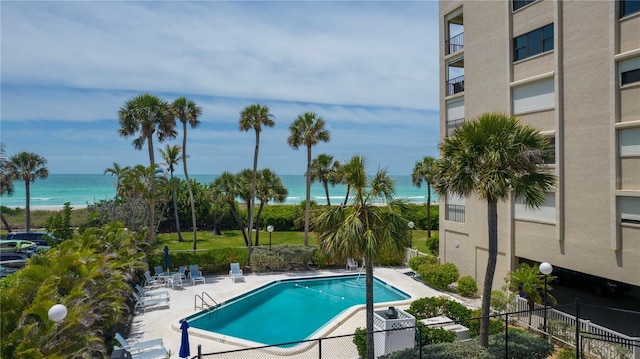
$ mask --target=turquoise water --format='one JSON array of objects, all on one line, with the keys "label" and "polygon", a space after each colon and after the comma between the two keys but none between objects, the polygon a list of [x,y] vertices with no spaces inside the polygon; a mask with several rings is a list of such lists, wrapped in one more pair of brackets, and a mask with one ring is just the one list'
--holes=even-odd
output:
[{"label": "turquoise water", "polygon": [[[305,340],[346,309],[356,305],[365,304],[365,276],[346,276],[315,279],[286,280],[273,283],[221,304],[219,308],[209,309],[187,318],[190,327],[269,345]],[[374,303],[380,303],[397,301],[411,298],[407,294],[375,278],[374,287]]]},{"label": "turquoise water", "polygon": [[[106,199],[111,199],[115,196],[116,178],[109,175],[93,174],[72,175],[66,174],[51,174],[45,179],[38,179],[31,183],[31,206],[62,206],[67,201],[73,206],[85,206],[89,204],[93,204]],[[396,182],[396,198],[405,199],[413,203],[426,203],[426,189],[424,185],[420,188],[413,186],[410,175],[404,176],[392,176]],[[298,204],[304,200],[306,191],[305,177],[301,175],[282,175],[281,178],[289,193],[285,204]],[[10,197],[3,195],[0,199],[1,204],[8,207],[24,207],[26,203],[25,186],[23,181],[14,181],[15,193]],[[346,194],[346,186],[341,185],[329,188],[330,199],[332,204],[342,203]],[[326,204],[326,197],[321,183],[313,183],[311,190],[311,198],[320,204]],[[190,177],[201,183],[211,183],[218,175],[191,175]],[[432,193],[432,202],[437,202],[437,197]]]}]

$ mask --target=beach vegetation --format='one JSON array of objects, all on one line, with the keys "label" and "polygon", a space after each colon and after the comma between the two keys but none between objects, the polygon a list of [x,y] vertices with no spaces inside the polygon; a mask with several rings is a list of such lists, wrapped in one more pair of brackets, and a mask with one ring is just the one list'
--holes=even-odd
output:
[{"label": "beach vegetation", "polygon": [[[165,149],[160,149],[160,152],[168,171],[170,176],[169,182],[169,186],[171,190],[171,195],[173,207],[173,212],[176,226],[176,230],[179,242],[184,241],[181,231],[177,202],[176,187],[179,181],[174,176],[175,167],[183,158],[181,155],[181,150],[179,146],[167,144]],[[188,192],[192,195],[190,188]]]},{"label": "beach vegetation", "polygon": [[434,188],[441,199],[451,194],[461,197],[476,196],[487,203],[488,257],[482,292],[482,307],[480,331],[480,344],[484,347],[488,347],[490,305],[491,293],[498,255],[497,204],[514,196],[524,201],[527,206],[537,208],[543,203],[546,195],[554,190],[555,176],[547,172],[544,162],[548,155],[549,141],[538,130],[522,123],[516,117],[498,113],[487,113],[466,122],[440,143],[441,158],[438,162],[438,168]]},{"label": "beach vegetation", "polygon": [[[14,194],[13,175],[10,171],[8,165],[8,158],[6,154],[6,148],[4,143],[0,143],[0,196],[6,195],[11,196]],[[1,212],[0,210],[0,217],[5,227],[8,231],[11,231],[11,228],[4,214],[5,212],[3,207]]]},{"label": "beach vegetation", "polygon": [[113,162],[113,166],[105,169],[103,174],[109,174],[116,177],[116,190],[115,197],[117,198],[121,196],[122,181],[124,177],[124,174],[131,168],[128,166],[121,167],[117,162]]},{"label": "beach vegetation", "polygon": [[464,297],[473,298],[477,296],[478,289],[476,279],[471,276],[464,276],[459,278],[457,283],[456,292]]},{"label": "beach vegetation", "polygon": [[306,147],[307,164],[305,173],[306,185],[305,208],[304,226],[305,238],[305,245],[308,245],[308,239],[310,227],[310,210],[311,200],[310,193],[312,178],[311,168],[312,160],[312,147],[316,145],[320,142],[330,142],[330,133],[325,127],[325,121],[319,116],[311,111],[300,115],[293,121],[289,127],[290,134],[287,140],[288,145],[295,150],[302,146]]},{"label": "beach vegetation", "polygon": [[282,182],[281,178],[274,172],[267,168],[264,168],[258,172],[256,188],[256,195],[260,202],[256,216],[255,225],[256,229],[257,227],[254,246],[259,246],[259,238],[260,232],[258,229],[267,227],[262,225],[262,220],[261,216],[264,209],[271,200],[280,203],[284,203],[289,192]]},{"label": "beach vegetation", "polygon": [[31,227],[30,193],[30,185],[37,179],[43,179],[48,177],[49,173],[47,166],[47,159],[35,153],[29,152],[21,152],[11,156],[3,166],[5,171],[7,172],[6,176],[13,181],[20,180],[24,182],[26,199],[25,210],[26,216],[25,220],[26,226],[26,231],[30,231]]},{"label": "beach vegetation", "polygon": [[[50,245],[55,244],[62,240],[67,239],[72,237],[74,233],[74,229],[71,225],[71,216],[72,210],[69,202],[66,202],[62,210],[58,212],[53,213],[45,222],[46,231],[54,235],[47,240]],[[51,243],[51,241],[55,241],[56,243]]]},{"label": "beach vegetation", "polygon": [[327,201],[327,205],[331,205],[329,190],[329,184],[334,185],[338,183],[338,178],[337,173],[340,163],[339,161],[335,161],[333,156],[326,154],[320,154],[312,160],[311,164],[310,173],[311,182],[318,182],[322,183]]},{"label": "beach vegetation", "polygon": [[240,112],[239,127],[240,131],[245,132],[253,129],[255,134],[255,143],[251,184],[248,200],[249,200],[248,211],[248,221],[247,256],[247,265],[250,266],[252,235],[255,218],[255,199],[257,180],[258,164],[258,160],[260,140],[260,136],[263,127],[275,127],[274,115],[270,111],[269,106],[258,104],[253,104],[246,107]]},{"label": "beach vegetation", "polygon": [[426,156],[421,161],[417,161],[411,174],[412,182],[416,187],[421,188],[422,182],[426,182],[427,196],[427,222],[426,226],[428,234],[428,237],[431,237],[431,190],[434,182],[437,169],[437,161],[434,157]]}]

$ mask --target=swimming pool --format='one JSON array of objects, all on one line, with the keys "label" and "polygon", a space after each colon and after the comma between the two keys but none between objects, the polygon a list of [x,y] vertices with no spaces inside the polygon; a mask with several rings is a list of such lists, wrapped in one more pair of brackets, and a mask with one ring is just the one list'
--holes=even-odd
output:
[{"label": "swimming pool", "polygon": [[[301,341],[311,337],[335,317],[354,306],[360,306],[366,303],[365,292],[365,276],[350,275],[346,276],[288,280],[277,281],[223,303],[216,307],[195,314],[187,318],[190,327],[230,337],[238,338],[267,345]],[[376,278],[374,282],[374,300],[375,304],[399,301],[409,299],[409,295],[390,285]]]}]

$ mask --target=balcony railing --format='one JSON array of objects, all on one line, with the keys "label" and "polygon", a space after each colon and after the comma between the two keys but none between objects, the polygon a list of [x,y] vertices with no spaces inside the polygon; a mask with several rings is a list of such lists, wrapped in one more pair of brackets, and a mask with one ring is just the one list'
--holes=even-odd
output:
[{"label": "balcony railing", "polygon": [[458,118],[460,119],[448,120],[447,119],[446,126],[446,133],[448,137],[453,131],[454,130],[459,127],[464,123],[465,119],[463,118]]},{"label": "balcony railing", "polygon": [[463,32],[459,34],[452,37],[445,41],[445,47],[447,51],[446,55],[454,53],[464,48],[464,34]]},{"label": "balcony railing", "polygon": [[457,205],[447,204],[446,206],[445,219],[451,221],[464,223],[465,221],[465,206],[463,205]]},{"label": "balcony railing", "polygon": [[447,94],[448,96],[462,92],[464,92],[464,75],[448,80],[447,83],[448,90]]}]

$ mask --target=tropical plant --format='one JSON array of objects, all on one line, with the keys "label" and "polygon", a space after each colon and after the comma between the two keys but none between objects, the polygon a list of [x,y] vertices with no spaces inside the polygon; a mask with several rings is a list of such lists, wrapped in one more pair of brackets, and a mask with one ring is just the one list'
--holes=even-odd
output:
[{"label": "tropical plant", "polygon": [[211,187],[214,192],[220,193],[224,200],[228,205],[231,213],[235,221],[243,236],[246,246],[251,247],[245,231],[245,225],[240,217],[239,211],[236,199],[240,194],[238,183],[238,176],[226,171],[225,171],[213,181]]},{"label": "tropical plant", "polygon": [[331,205],[328,185],[337,183],[336,169],[337,167],[336,163],[339,165],[339,162],[333,160],[333,156],[326,154],[321,154],[312,160],[310,170],[310,174],[311,182],[315,182],[318,181],[322,183],[325,193],[327,201],[327,205]]},{"label": "tropical plant", "polygon": [[191,128],[197,128],[200,124],[199,118],[202,114],[202,108],[196,105],[194,101],[186,99],[185,97],[180,97],[174,101],[171,107],[175,117],[183,124],[183,132],[182,157],[185,180],[188,188],[192,219],[193,245],[193,249],[196,250],[197,236],[197,227],[195,203],[193,192],[187,169],[187,124],[189,124]]},{"label": "tropical plant", "polygon": [[431,238],[431,189],[437,169],[437,160],[432,157],[426,156],[420,161],[416,162],[412,174],[412,182],[416,187],[420,188],[423,181],[427,184],[427,237]]},{"label": "tropical plant", "polygon": [[[268,168],[264,168],[257,174],[256,195],[260,203],[256,216],[255,224],[258,229],[262,228],[260,218],[265,205],[271,200],[280,203],[285,203],[288,193],[287,189],[282,182],[281,178]],[[256,232],[255,246],[259,246],[259,229]]]},{"label": "tropical plant", "polygon": [[348,257],[364,258],[366,270],[366,290],[367,358],[374,359],[373,318],[373,266],[376,258],[382,251],[400,253],[410,244],[410,233],[407,225],[408,221],[402,215],[406,209],[406,203],[395,199],[395,183],[389,176],[386,170],[380,170],[371,179],[367,180],[364,159],[359,157],[357,175],[352,175],[350,184],[355,192],[352,206],[326,206],[315,219],[313,225],[314,231],[318,234],[319,248],[337,260],[345,261]]},{"label": "tropical plant", "polygon": [[312,147],[321,142],[329,142],[330,138],[330,132],[325,127],[325,121],[315,113],[311,112],[307,112],[298,116],[292,123],[289,128],[290,132],[287,142],[291,148],[296,150],[301,146],[306,146],[307,152],[307,165],[305,173],[306,183],[305,226],[305,245],[308,245],[308,237],[310,218],[310,199],[311,177]]},{"label": "tropical plant", "polygon": [[[176,166],[180,160],[185,160],[181,155],[180,146],[167,144],[164,150],[160,149],[160,152],[163,158],[164,162],[168,167],[170,178],[169,185],[171,189],[171,195],[173,203],[174,214],[176,225],[176,229],[179,243],[184,241],[181,233],[177,202],[176,190],[179,180],[174,178],[173,174]],[[188,185],[190,195],[191,199],[193,196],[190,185]]]},{"label": "tropical plant", "polygon": [[347,205],[352,188],[352,184],[356,182],[359,176],[361,156],[355,155],[348,161],[346,161],[342,164],[337,166],[338,172],[337,179],[338,177],[339,183],[346,184],[346,193],[343,205]]},{"label": "tropical plant", "polygon": [[[511,271],[505,279],[507,288],[513,293],[516,293],[526,299],[530,310],[534,309],[536,303],[542,303],[545,292],[545,284],[544,275],[540,273],[537,266],[532,267],[525,263],[521,263],[519,267],[514,271]],[[549,293],[553,288],[550,284],[547,283],[546,288],[548,301],[555,302],[555,298]],[[531,316],[529,316],[529,324],[531,324]]]},{"label": "tropical plant", "polygon": [[[160,143],[176,137],[177,133],[175,129],[175,120],[170,111],[169,105],[166,101],[150,94],[146,93],[135,97],[125,102],[124,106],[119,109],[118,114],[120,126],[119,132],[120,136],[127,138],[137,136],[133,139],[132,144],[136,150],[141,150],[146,142],[151,166],[155,165],[153,138],[156,137]],[[153,196],[149,198],[147,224],[148,222],[147,239],[150,243],[155,238],[155,199]],[[155,192],[155,178],[150,181],[150,193]]]},{"label": "tropical plant", "polygon": [[26,219],[26,232],[30,230],[31,223],[30,218],[30,184],[39,178],[42,179],[47,178],[49,174],[48,168],[46,167],[47,161],[45,158],[35,153],[27,152],[22,152],[10,157],[6,167],[8,171],[8,176],[14,180],[21,180],[25,182],[26,206],[25,205]]},{"label": "tropical plant", "polygon": [[440,144],[441,155],[434,187],[441,199],[451,194],[464,197],[474,194],[487,203],[488,219],[488,257],[482,296],[482,316],[480,328],[480,342],[483,347],[488,347],[490,302],[497,257],[498,244],[497,223],[497,203],[509,199],[512,194],[521,199],[530,207],[539,207],[544,201],[546,194],[554,189],[555,177],[545,171],[544,162],[549,141],[533,128],[520,123],[517,118],[505,114],[488,113],[466,122]]},{"label": "tropical plant", "polygon": [[[12,196],[14,192],[13,180],[12,175],[8,166],[8,159],[6,155],[4,143],[0,143],[0,196],[5,195]],[[0,211],[0,217],[6,229],[10,232],[11,228],[3,213]]]},{"label": "tropical plant", "polygon": [[116,192],[115,194],[116,198],[121,196],[121,183],[125,173],[131,168],[129,166],[121,167],[118,163],[114,162],[113,163],[113,167],[105,169],[103,174],[111,174],[111,175],[116,177]]},{"label": "tropical plant", "polygon": [[252,233],[254,221],[256,183],[260,137],[262,127],[271,127],[275,126],[274,116],[271,114],[268,106],[257,104],[253,104],[244,108],[240,113],[239,126],[240,130],[244,132],[254,129],[255,135],[255,146],[253,163],[252,182],[250,196],[250,204],[248,208],[248,219],[249,223],[248,232],[248,261],[247,266],[250,266],[250,261],[252,237]]}]

